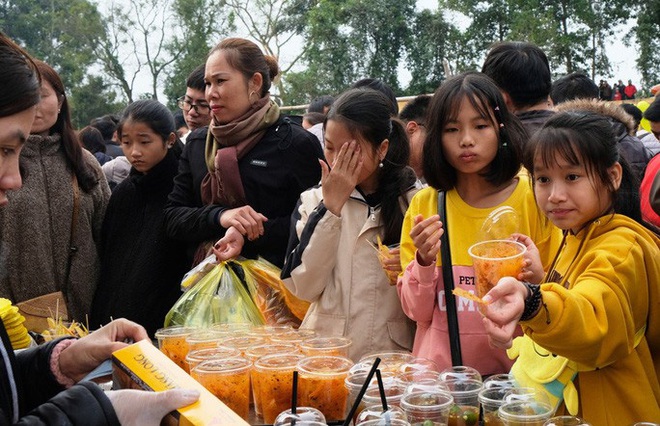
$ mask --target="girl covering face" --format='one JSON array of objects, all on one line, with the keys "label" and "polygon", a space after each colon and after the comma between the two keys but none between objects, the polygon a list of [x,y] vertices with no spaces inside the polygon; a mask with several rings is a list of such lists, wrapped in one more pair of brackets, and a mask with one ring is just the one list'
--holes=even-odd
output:
[{"label": "girl covering face", "polygon": [[303,192],[292,218],[292,231],[282,276],[287,287],[297,296],[312,303],[300,327],[314,330],[320,335],[339,335],[351,338],[350,357],[356,361],[368,352],[402,349],[409,350],[412,344],[413,326],[403,313],[395,288],[388,277],[390,271],[394,276],[401,271],[397,247],[389,251],[390,263],[381,264],[374,247],[379,239],[387,245],[396,244],[400,239],[404,209],[416,191],[414,171],[408,167],[409,146],[402,122],[390,117],[391,103],[382,93],[369,89],[351,89],[341,95],[329,110],[325,124],[325,151],[329,164],[321,161],[322,172],[321,185]]},{"label": "girl covering face", "polygon": [[[527,147],[526,162],[532,171],[537,203],[544,214],[564,232],[564,240],[541,285],[533,285],[511,277],[504,278],[483,298],[490,303],[485,310],[484,324],[494,347],[511,347],[515,329],[521,324],[525,336],[516,339],[512,354],[519,356],[511,371],[522,386],[531,386],[548,395],[554,408],[578,415],[593,424],[612,425],[630,424],[644,420],[655,421],[660,418],[660,385],[658,380],[660,348],[660,248],[660,240],[641,219],[636,178],[627,162],[619,154],[617,141],[607,117],[591,112],[575,110],[562,112],[549,119]],[[544,385],[534,380],[539,371],[559,379],[552,395]]]},{"label": "girl covering face", "polygon": [[[537,210],[527,174],[521,170],[522,147],[527,136],[518,120],[507,109],[501,93],[492,80],[480,73],[465,73],[446,80],[436,91],[428,108],[426,120],[428,133],[424,146],[423,167],[425,177],[430,186],[419,192],[412,200],[403,223],[401,242],[401,264],[404,272],[397,285],[403,308],[407,315],[418,323],[413,354],[434,360],[441,369],[451,366],[447,311],[447,299],[455,296],[446,294],[442,268],[452,268],[454,281],[452,285],[472,293],[476,292],[474,271],[468,248],[479,240],[481,226],[493,211],[505,206],[513,207],[519,217],[519,230],[526,235],[506,235],[501,238],[514,238],[527,245],[535,240],[543,257],[537,261],[527,256],[524,270],[519,278],[539,281],[543,274],[543,264],[549,264],[562,236]],[[462,362],[487,375],[508,372],[511,362],[504,351],[491,349],[475,302],[464,299],[455,299],[462,351]],[[440,239],[444,232],[448,233],[452,265],[443,265],[440,256],[441,246]],[[438,191],[445,191],[445,209],[448,223],[442,223],[438,214]]]}]

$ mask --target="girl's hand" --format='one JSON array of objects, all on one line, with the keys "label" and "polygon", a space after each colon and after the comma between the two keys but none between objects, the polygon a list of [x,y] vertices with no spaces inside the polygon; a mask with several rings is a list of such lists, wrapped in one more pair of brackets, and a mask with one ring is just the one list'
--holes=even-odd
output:
[{"label": "girl's hand", "polygon": [[490,345],[496,348],[508,349],[511,346],[514,333],[519,320],[524,310],[525,300],[528,294],[527,288],[519,281],[512,277],[504,277],[484,296],[483,300],[489,304],[483,305],[483,324],[489,336]]},{"label": "girl's hand", "polygon": [[525,281],[536,284],[540,283],[544,279],[545,274],[538,249],[531,238],[527,235],[515,233],[511,235],[510,239],[521,243],[526,246],[527,250],[524,256],[524,264],[522,273],[518,275],[517,279],[521,281]]},{"label": "girl's hand", "polygon": [[263,224],[267,221],[266,217],[260,213],[256,212],[252,207],[248,205],[223,211],[220,216],[220,225],[225,228],[235,227],[241,234],[245,236],[251,241],[255,240],[264,234],[264,228]]},{"label": "girl's hand", "polygon": [[402,272],[401,264],[400,259],[400,249],[401,248],[398,247],[389,249],[389,255],[382,260],[382,265],[384,269],[390,271],[398,273]]},{"label": "girl's hand", "polygon": [[417,250],[417,259],[421,266],[428,266],[434,263],[440,250],[440,237],[444,232],[442,223],[438,215],[433,215],[426,219],[421,215],[417,215],[414,219],[414,225],[409,234]]},{"label": "girl's hand", "polygon": [[226,232],[224,237],[215,243],[213,250],[216,256],[218,262],[220,262],[235,258],[239,256],[244,245],[244,236],[234,227],[230,227]]},{"label": "girl's hand", "polygon": [[358,177],[362,168],[363,162],[361,158],[361,150],[359,144],[355,140],[342,144],[331,170],[324,161],[319,160],[322,171],[322,176],[321,180],[323,197],[323,201],[326,208],[336,216],[340,216],[343,206],[349,198],[352,192],[358,184]]}]

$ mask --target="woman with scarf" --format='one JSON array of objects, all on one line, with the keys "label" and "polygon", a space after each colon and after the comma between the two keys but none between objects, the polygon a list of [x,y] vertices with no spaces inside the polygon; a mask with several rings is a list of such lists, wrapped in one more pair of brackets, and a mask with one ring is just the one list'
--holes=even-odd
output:
[{"label": "woman with scarf", "polygon": [[[0,277],[0,295],[16,303],[59,292],[67,307],[69,318],[86,324],[99,275],[100,265],[97,248],[103,219],[111,191],[99,164],[93,154],[82,148],[71,122],[69,105],[61,78],[51,66],[37,59],[36,65],[41,77],[41,97],[29,137],[20,155],[24,173],[23,187],[8,194],[9,205],[0,211],[0,237],[3,243],[1,255],[5,271]],[[57,306],[62,313],[62,304],[50,303],[54,317]]]},{"label": "woman with scarf", "polygon": [[195,264],[202,260],[213,243],[226,235],[239,245],[238,253],[249,258],[262,257],[279,267],[283,265],[289,234],[290,216],[302,191],[318,183],[321,176],[319,161],[323,156],[319,143],[313,135],[280,114],[278,106],[269,96],[271,81],[278,73],[278,66],[274,58],[264,55],[256,44],[241,38],[230,38],[224,40],[211,50],[205,67],[206,97],[212,112],[212,120],[209,126],[195,130],[189,136],[179,164],[179,170],[165,210],[167,232],[170,237],[188,242],[191,259],[196,251]]}]

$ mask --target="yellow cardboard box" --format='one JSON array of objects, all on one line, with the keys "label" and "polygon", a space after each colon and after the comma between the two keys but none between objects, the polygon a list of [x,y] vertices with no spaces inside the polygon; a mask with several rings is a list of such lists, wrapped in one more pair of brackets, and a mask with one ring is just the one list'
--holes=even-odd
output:
[{"label": "yellow cardboard box", "polygon": [[189,426],[228,425],[250,425],[230,409],[221,401],[195,380],[147,340],[144,340],[112,353],[113,371],[113,380],[116,387],[148,390],[157,392],[175,388],[195,389],[199,390],[201,394],[198,402],[173,412],[174,424]]}]

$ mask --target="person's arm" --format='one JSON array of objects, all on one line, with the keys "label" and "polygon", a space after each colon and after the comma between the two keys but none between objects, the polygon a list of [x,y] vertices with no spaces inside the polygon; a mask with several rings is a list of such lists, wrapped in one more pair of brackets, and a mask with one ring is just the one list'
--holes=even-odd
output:
[{"label": "person's arm", "polygon": [[434,264],[427,266],[420,265],[416,260],[412,260],[399,278],[397,285],[397,289],[403,311],[411,320],[422,323],[430,323],[432,320],[437,298],[437,289],[440,278],[440,269]]},{"label": "person's arm", "polygon": [[179,168],[178,173],[174,180],[174,184],[165,207],[165,220],[166,232],[169,237],[180,241],[195,242],[218,239],[224,235],[225,229],[220,226],[219,216],[225,209],[218,205],[202,205],[195,193],[192,165],[202,166],[203,161],[199,164],[193,160],[193,156],[203,155],[205,140],[193,137],[186,145],[179,161]]},{"label": "person's arm", "polygon": [[280,275],[286,286],[293,294],[302,299],[313,302],[322,294],[335,266],[340,237],[341,219],[328,211],[322,202],[309,212],[302,201],[292,216],[291,236],[284,267]]},{"label": "person's arm", "polygon": [[660,173],[657,172],[652,184],[649,195],[649,200],[651,207],[656,214],[660,215]]}]

